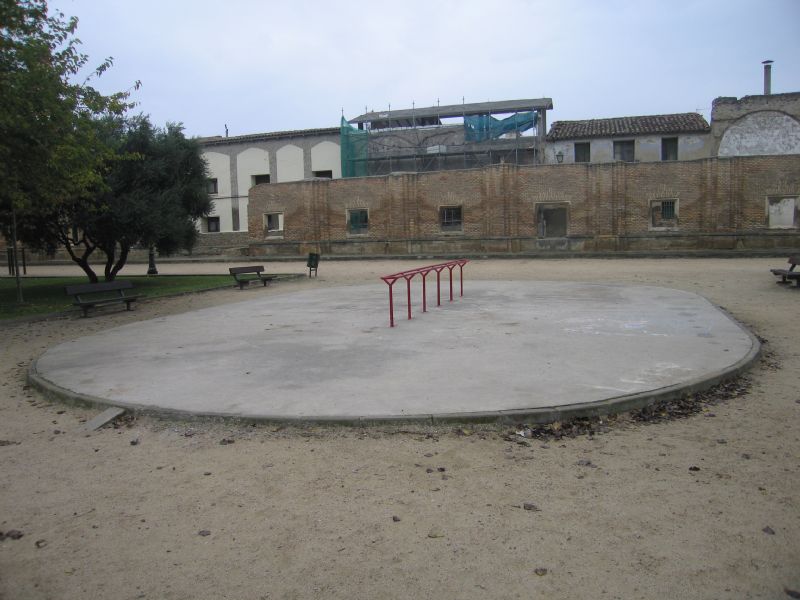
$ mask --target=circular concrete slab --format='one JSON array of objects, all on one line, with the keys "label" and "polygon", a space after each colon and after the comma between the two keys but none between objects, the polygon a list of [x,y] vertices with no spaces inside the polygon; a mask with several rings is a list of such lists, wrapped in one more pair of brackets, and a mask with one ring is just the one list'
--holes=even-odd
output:
[{"label": "circular concrete slab", "polygon": [[743,369],[758,355],[758,343],[752,335],[702,297],[691,293],[655,287],[544,282],[466,281],[464,297],[448,303],[443,285],[442,306],[437,309],[435,289],[428,289],[429,312],[422,314],[420,282],[413,282],[413,320],[406,320],[405,286],[396,284],[396,328],[388,328],[387,287],[382,284],[316,289],[286,295],[264,290],[248,292],[248,301],[130,324],[55,346],[38,359],[31,369],[32,383],[64,397],[155,412],[271,419],[342,420],[411,418],[469,420],[526,419],[539,422],[633,408],[660,398],[705,388]]}]

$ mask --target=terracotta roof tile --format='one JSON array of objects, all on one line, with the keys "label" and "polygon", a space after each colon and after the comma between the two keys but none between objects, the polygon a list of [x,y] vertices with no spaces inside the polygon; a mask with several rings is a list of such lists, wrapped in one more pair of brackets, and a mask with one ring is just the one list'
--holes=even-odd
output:
[{"label": "terracotta roof tile", "polygon": [[698,113],[681,113],[677,114],[626,117],[575,121],[554,121],[546,138],[550,141],[604,137],[614,137],[656,134],[693,133],[702,133],[710,131],[709,123]]}]

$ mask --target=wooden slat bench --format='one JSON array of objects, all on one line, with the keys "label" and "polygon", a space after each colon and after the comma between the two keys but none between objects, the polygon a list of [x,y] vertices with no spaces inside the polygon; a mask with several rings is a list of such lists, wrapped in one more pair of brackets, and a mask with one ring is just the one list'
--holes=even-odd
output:
[{"label": "wooden slat bench", "polygon": [[265,287],[270,281],[274,280],[278,276],[274,275],[264,274],[264,267],[260,265],[255,266],[233,267],[228,269],[241,290],[252,281],[261,281]]},{"label": "wooden slat bench", "polygon": [[112,304],[125,303],[127,310],[131,310],[131,304],[141,296],[137,295],[127,295],[124,291],[133,289],[133,283],[129,281],[115,281],[72,285],[65,287],[65,293],[74,297],[73,305],[81,307],[83,313],[82,317],[87,317],[89,309]]},{"label": "wooden slat bench", "polygon": [[771,273],[776,276],[782,279],[776,283],[782,284],[786,284],[790,283],[789,280],[794,280],[800,287],[800,271],[794,271],[799,261],[797,256],[790,256],[788,259],[788,264],[791,265],[789,269],[781,268],[770,269]]}]

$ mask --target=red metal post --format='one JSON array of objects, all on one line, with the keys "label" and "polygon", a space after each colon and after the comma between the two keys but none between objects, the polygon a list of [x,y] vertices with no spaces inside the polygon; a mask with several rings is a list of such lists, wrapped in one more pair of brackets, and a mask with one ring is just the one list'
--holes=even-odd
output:
[{"label": "red metal post", "polygon": [[410,286],[413,275],[410,277],[406,277],[407,287],[407,293],[408,313],[408,317],[409,321],[412,317],[411,306],[411,288]]},{"label": "red metal post", "polygon": [[460,296],[464,297],[463,296],[463,263],[459,262],[460,276]]},{"label": "red metal post", "polygon": [[390,323],[390,327],[394,327],[393,310],[393,286],[394,280],[390,283],[387,282],[389,286],[389,301]]},{"label": "red metal post", "polygon": [[422,272],[422,298],[423,302],[422,304],[423,308],[423,312],[427,312],[426,307],[426,277],[429,272],[430,271],[426,272]]},{"label": "red metal post", "polygon": [[437,283],[437,306],[440,306],[440,277],[441,269],[436,269]]},{"label": "red metal post", "polygon": [[448,266],[449,272],[450,295],[450,300],[452,303],[453,299],[453,269],[454,265],[450,266]]}]

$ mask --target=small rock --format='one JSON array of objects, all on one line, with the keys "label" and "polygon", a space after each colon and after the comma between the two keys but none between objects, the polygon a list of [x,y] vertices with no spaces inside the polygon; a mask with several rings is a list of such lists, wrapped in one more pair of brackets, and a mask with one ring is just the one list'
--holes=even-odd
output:
[{"label": "small rock", "polygon": [[784,590],[785,594],[791,598],[796,599],[800,599],[800,592],[796,591],[786,588],[784,588]]},{"label": "small rock", "polygon": [[550,448],[549,445],[545,444],[541,444],[540,447],[540,448],[544,449],[548,449]]},{"label": "small rock", "polygon": [[198,535],[203,536],[203,537],[211,535],[211,532],[208,530],[203,529],[205,530],[200,530],[198,533]]},{"label": "small rock", "polygon": [[429,467],[430,468],[426,468],[426,473],[433,473],[434,471],[433,469]]},{"label": "small rock", "polygon": [[210,476],[212,473],[209,471],[207,471],[202,474],[205,476]]},{"label": "small rock", "polygon": [[529,502],[525,502],[524,504],[523,502],[523,508],[524,510],[537,512],[541,510],[533,503]]},{"label": "small rock", "polygon": [[47,546],[47,541],[43,539],[42,539],[35,541],[35,547],[38,548],[43,548]]},{"label": "small rock", "polygon": [[762,529],[762,531],[766,534],[771,535],[775,535],[775,531],[769,526],[767,526]]},{"label": "small rock", "polygon": [[139,444],[140,442],[141,441],[137,438],[130,441],[130,445],[135,446]]},{"label": "small rock", "polygon": [[398,516],[394,515],[392,518],[393,522],[400,522],[401,520],[402,519]]},{"label": "small rock", "polygon": [[744,453],[741,455],[742,459],[749,460],[751,457],[751,455],[747,453]]},{"label": "small rock", "polygon": [[538,576],[543,576],[547,574],[548,572],[549,571],[545,568],[541,567],[534,569],[534,573]]},{"label": "small rock", "polygon": [[446,468],[444,467],[437,467],[437,471],[440,472],[445,472],[446,470]]},{"label": "small rock", "polygon": [[5,537],[13,540],[17,540],[23,537],[24,534],[21,531],[13,529],[11,530],[10,530],[5,533]]},{"label": "small rock", "polygon": [[593,466],[593,463],[588,459],[581,459],[576,462],[576,465],[581,466]]},{"label": "small rock", "polygon": [[428,458],[430,458],[434,456],[432,453],[425,453],[424,456]]},{"label": "small rock", "polygon": [[727,440],[723,439],[718,439],[716,440],[718,444],[727,444]]},{"label": "small rock", "polygon": [[443,538],[444,534],[439,529],[433,528],[435,529],[431,529],[427,536],[428,538],[432,538],[434,539],[439,538]]},{"label": "small rock", "polygon": [[54,429],[53,432],[53,434],[57,435],[62,433],[61,430],[57,429]]},{"label": "small rock", "polygon": [[700,471],[700,468],[694,465],[693,465],[689,467],[689,471],[691,471],[695,472]]},{"label": "small rock", "polygon": [[235,443],[235,440],[231,438],[224,438],[219,442],[221,446],[222,445],[226,445],[233,444]]}]

